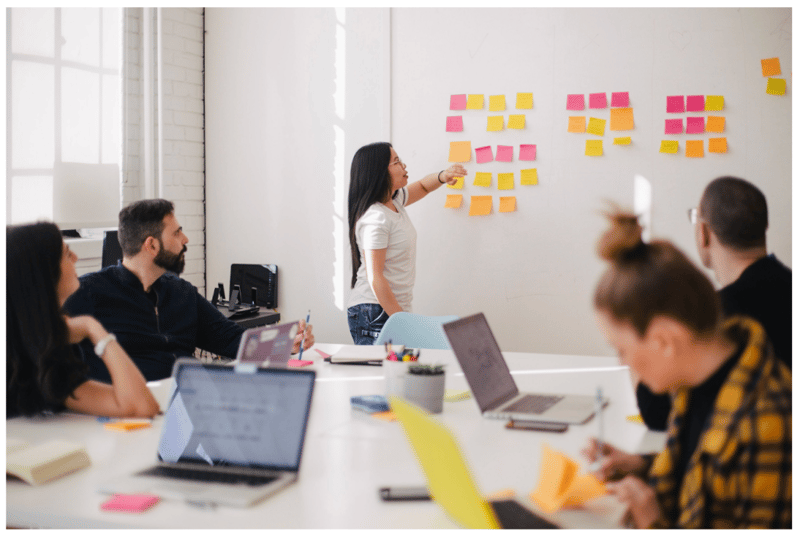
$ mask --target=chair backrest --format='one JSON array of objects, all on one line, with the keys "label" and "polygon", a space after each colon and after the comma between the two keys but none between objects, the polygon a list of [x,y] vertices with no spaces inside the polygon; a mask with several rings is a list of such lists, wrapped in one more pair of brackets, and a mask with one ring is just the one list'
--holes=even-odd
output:
[{"label": "chair backrest", "polygon": [[459,319],[457,316],[427,316],[405,312],[399,312],[390,316],[376,339],[375,344],[384,344],[390,341],[395,344],[402,345],[409,348],[450,349],[450,344],[442,328],[442,324]]},{"label": "chair backrest", "polygon": [[118,239],[117,230],[105,231],[102,250],[102,263],[101,267],[105,267],[117,264],[123,257],[122,251]]}]

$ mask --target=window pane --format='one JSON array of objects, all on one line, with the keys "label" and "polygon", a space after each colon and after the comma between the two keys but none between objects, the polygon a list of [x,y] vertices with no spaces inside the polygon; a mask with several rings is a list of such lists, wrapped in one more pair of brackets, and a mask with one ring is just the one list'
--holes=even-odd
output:
[{"label": "window pane", "polygon": [[119,163],[121,150],[120,141],[121,130],[120,89],[120,76],[105,75],[102,80],[103,84],[102,127],[102,163],[113,164]]},{"label": "window pane", "polygon": [[100,79],[99,75],[72,68],[62,68],[62,123],[61,130],[62,162],[85,163],[99,163],[100,149],[100,97],[99,93]]},{"label": "window pane", "polygon": [[49,58],[54,58],[54,8],[12,8],[10,12],[11,28],[11,53],[40,55]]},{"label": "window pane", "polygon": [[17,169],[44,168],[49,169],[53,168],[55,139],[54,128],[54,68],[48,65],[17,61],[13,61],[11,72],[11,130],[10,147],[11,167]]},{"label": "window pane", "polygon": [[77,62],[90,66],[99,67],[100,59],[100,8],[62,8],[61,13],[63,45],[61,50],[62,60]]},{"label": "window pane", "polygon": [[13,224],[30,222],[40,220],[53,220],[53,176],[16,176],[11,178],[11,205],[12,209],[11,222]]},{"label": "window pane", "polygon": [[120,64],[121,46],[120,39],[122,23],[121,17],[122,11],[120,8],[102,8],[103,26],[102,25],[103,38],[102,67],[108,69],[119,69]]}]

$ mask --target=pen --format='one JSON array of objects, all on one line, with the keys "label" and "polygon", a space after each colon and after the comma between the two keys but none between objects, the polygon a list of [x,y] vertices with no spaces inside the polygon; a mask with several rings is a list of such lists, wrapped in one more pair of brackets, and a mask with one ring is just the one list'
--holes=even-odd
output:
[{"label": "pen", "polygon": [[596,408],[596,414],[598,421],[598,450],[597,461],[599,461],[603,454],[604,438],[603,411],[603,402],[602,387],[597,387]]},{"label": "pen", "polygon": [[300,349],[298,359],[298,361],[302,360],[303,351],[304,347],[305,336],[305,332],[308,326],[310,318],[310,309],[309,309],[307,314],[306,321],[306,325],[304,329],[303,336],[301,340]]}]

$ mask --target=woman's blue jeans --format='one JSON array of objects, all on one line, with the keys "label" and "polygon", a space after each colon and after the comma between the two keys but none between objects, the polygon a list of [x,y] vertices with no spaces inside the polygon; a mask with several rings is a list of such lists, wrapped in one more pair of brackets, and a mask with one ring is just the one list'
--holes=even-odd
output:
[{"label": "woman's blue jeans", "polygon": [[379,304],[375,304],[363,303],[348,308],[348,322],[351,335],[356,345],[371,345],[373,344],[388,318],[387,314]]}]

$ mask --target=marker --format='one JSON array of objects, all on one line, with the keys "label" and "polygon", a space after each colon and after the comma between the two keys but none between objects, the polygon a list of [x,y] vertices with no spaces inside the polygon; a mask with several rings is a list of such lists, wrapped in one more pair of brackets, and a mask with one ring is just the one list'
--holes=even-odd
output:
[{"label": "marker", "polygon": [[595,456],[596,460],[590,467],[590,471],[596,471],[600,469],[601,465],[600,463],[603,455],[604,437],[603,412],[603,401],[602,388],[598,386],[596,396],[596,409],[595,413],[598,423],[598,452]]},{"label": "marker", "polygon": [[[301,340],[300,349],[298,359],[298,361],[302,360],[302,358],[304,347],[305,334],[305,330],[304,328],[303,337]],[[310,309],[309,309],[307,314],[306,321],[306,328],[307,328],[310,318]]]}]

